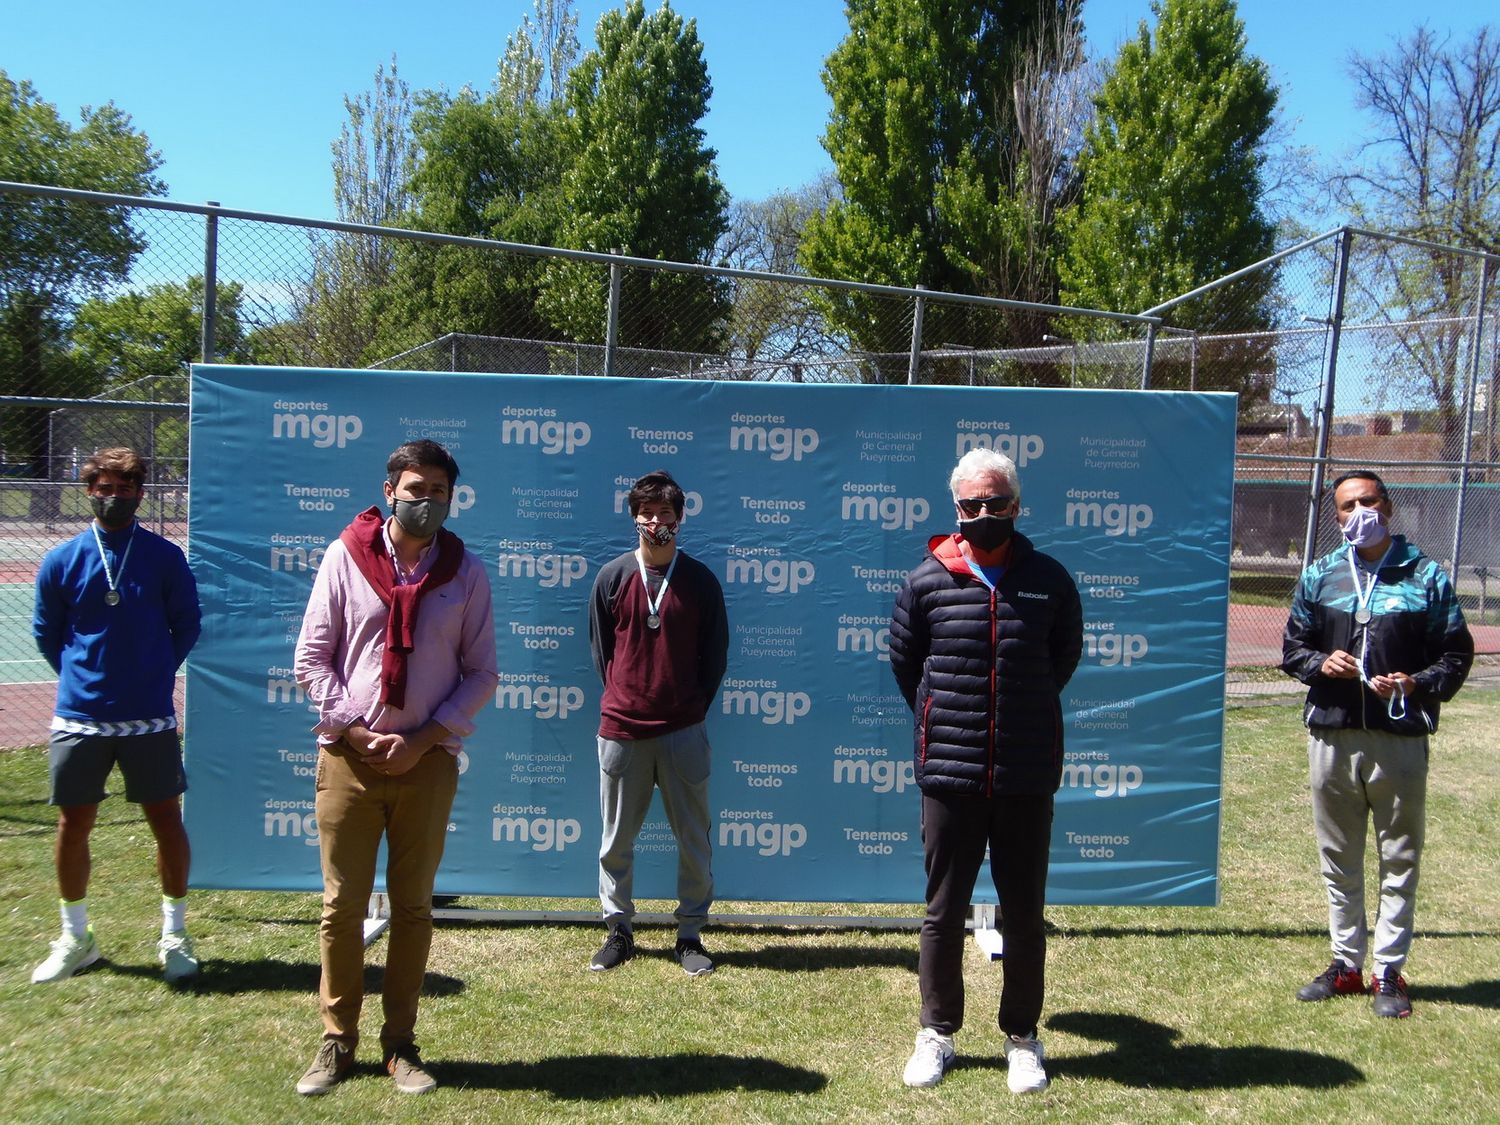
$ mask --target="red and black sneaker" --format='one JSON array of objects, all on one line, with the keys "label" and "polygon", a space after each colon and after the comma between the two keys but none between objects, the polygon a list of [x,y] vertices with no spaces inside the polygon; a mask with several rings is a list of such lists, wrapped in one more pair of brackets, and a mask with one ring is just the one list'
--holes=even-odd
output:
[{"label": "red and black sneaker", "polygon": [[1383,975],[1373,976],[1371,990],[1374,994],[1373,1009],[1376,1016],[1388,1018],[1405,1018],[1411,1015],[1412,1007],[1409,997],[1407,984],[1403,977],[1393,969],[1387,969]]},{"label": "red and black sneaker", "polygon": [[1363,995],[1366,990],[1361,972],[1335,956],[1327,969],[1298,991],[1297,998],[1303,1001],[1323,1001],[1339,995]]}]

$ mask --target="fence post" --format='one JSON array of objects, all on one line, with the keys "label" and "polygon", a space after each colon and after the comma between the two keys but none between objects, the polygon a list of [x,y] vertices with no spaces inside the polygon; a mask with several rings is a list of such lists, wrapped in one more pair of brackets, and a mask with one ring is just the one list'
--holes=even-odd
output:
[{"label": "fence post", "polygon": [[1457,588],[1461,555],[1463,519],[1464,519],[1472,446],[1475,400],[1481,365],[1485,312],[1488,295],[1489,261],[1483,258],[1479,260],[1480,273],[1475,322],[1471,348],[1470,369],[1467,392],[1468,397],[1462,446],[1460,477],[1456,508],[1450,577]]},{"label": "fence post", "polygon": [[912,332],[907,384],[915,386],[918,382],[919,366],[921,353],[924,310],[925,301],[923,293],[925,286],[919,284],[914,288],[918,291],[915,298],[913,327]]},{"label": "fence post", "polygon": [[[217,214],[211,211],[205,217],[204,273],[204,298],[202,322],[201,349],[202,363],[212,363],[216,360],[217,234]],[[219,201],[209,200],[208,207],[219,207]]]},{"label": "fence post", "polygon": [[[605,352],[605,377],[611,377],[615,374],[621,280],[621,269],[618,262],[611,262],[609,268],[609,284]],[[615,254],[623,253],[618,247],[610,251]]]},{"label": "fence post", "polygon": [[1314,558],[1321,497],[1333,417],[1337,361],[1343,315],[1352,232],[1346,227],[1339,234],[1336,253],[1334,305],[1330,323],[1329,351],[1325,369],[1324,399],[1320,407],[1318,432],[1301,564],[1304,570]]},{"label": "fence post", "polygon": [[1150,389],[1157,326],[1156,322],[1147,325],[1147,331],[1141,376],[1140,389],[1145,390]]}]

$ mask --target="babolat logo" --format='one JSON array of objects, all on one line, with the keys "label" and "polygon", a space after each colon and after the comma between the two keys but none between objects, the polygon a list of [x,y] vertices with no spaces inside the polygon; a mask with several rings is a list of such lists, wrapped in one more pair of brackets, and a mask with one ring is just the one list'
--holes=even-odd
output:
[{"label": "babolat logo", "polygon": [[721,810],[719,814],[719,846],[724,847],[755,847],[761,856],[788,855],[805,844],[807,836],[805,825],[798,823],[781,824],[772,819],[774,814],[764,811],[739,811]]},{"label": "babolat logo", "polygon": [[364,427],[359,416],[328,413],[329,405],[323,402],[293,402],[277,400],[273,405],[272,432],[272,437],[309,440],[318,448],[336,446],[341,449],[361,436]]},{"label": "babolat logo", "polygon": [[548,807],[531,805],[523,806],[495,805],[492,810],[492,841],[498,843],[524,843],[537,852],[554,851],[561,852],[581,839],[581,823],[578,819],[550,817]]},{"label": "babolat logo", "polygon": [[554,685],[549,682],[549,675],[542,673],[501,673],[495,695],[495,707],[502,709],[531,711],[535,718],[546,720],[563,719],[584,705],[584,692],[582,688],[574,685]]},{"label": "babolat logo", "polygon": [[1086,655],[1097,660],[1102,667],[1120,666],[1129,667],[1134,661],[1146,656],[1150,647],[1144,634],[1115,632],[1112,622],[1085,624],[1084,647]]},{"label": "babolat logo", "polygon": [[1007,456],[1020,468],[1043,456],[1045,443],[1041,435],[1012,433],[1005,422],[967,421],[958,422],[956,452],[959,457],[973,449],[988,449]]},{"label": "babolat logo", "polygon": [[1089,527],[1104,527],[1106,535],[1134,537],[1138,532],[1152,526],[1154,515],[1150,505],[1122,503],[1118,492],[1107,490],[1086,491],[1070,489],[1066,494],[1065,522],[1066,526]]},{"label": "babolat logo", "polygon": [[814,563],[808,560],[785,559],[780,557],[762,558],[756,555],[777,550],[773,548],[742,548],[731,546],[726,566],[726,581],[730,583],[763,585],[768,593],[797,593],[800,588],[811,584],[817,575]]},{"label": "babolat logo", "polygon": [[756,415],[735,413],[730,418],[730,450],[768,453],[772,461],[799,460],[819,447],[819,434],[815,429],[789,427],[785,425],[786,419],[779,415]]},{"label": "babolat logo", "polygon": [[321,536],[311,535],[291,535],[273,534],[271,538],[269,566],[272,571],[316,571],[326,553],[327,540]]},{"label": "babolat logo", "polygon": [[896,485],[884,483],[865,484],[845,481],[841,506],[841,518],[845,521],[867,521],[878,522],[884,530],[910,530],[927,519],[931,508],[928,501],[921,497],[905,497],[896,495]]},{"label": "babolat logo", "polygon": [[1143,784],[1143,770],[1137,765],[1117,765],[1110,763],[1088,763],[1070,762],[1064,764],[1062,772],[1062,785],[1074,788],[1091,788],[1098,797],[1124,797]]},{"label": "babolat logo", "polygon": [[544,454],[553,455],[563,453],[570,455],[591,441],[591,428],[586,422],[558,420],[556,410],[544,408],[505,407],[502,411],[500,440],[502,444],[537,445]]},{"label": "babolat logo", "polygon": [[[907,756],[898,761],[883,757],[887,751],[882,747],[848,747],[840,745],[834,748],[833,783],[867,786],[876,794],[901,793],[907,788],[915,786],[914,762]],[[854,755],[881,755],[874,758]]]},{"label": "babolat logo", "polygon": [[840,615],[837,623],[836,644],[837,652],[874,653],[878,661],[889,662],[890,636],[889,619],[881,616]]},{"label": "babolat logo", "polygon": [[502,539],[498,545],[497,568],[499,578],[515,577],[535,580],[540,587],[549,588],[560,585],[565,588],[584,578],[588,572],[588,563],[583,555],[550,552],[553,543],[547,540],[519,540]]},{"label": "babolat logo", "polygon": [[724,714],[757,716],[767,725],[793,725],[797,718],[806,716],[810,711],[811,701],[808,693],[780,691],[775,680],[728,679],[723,682],[722,709]]},{"label": "babolat logo", "polygon": [[290,703],[305,704],[306,700],[304,689],[294,680],[292,669],[274,666],[267,669],[266,703]]},{"label": "babolat logo", "polygon": [[316,847],[320,843],[315,809],[311,801],[280,800],[272,799],[264,803],[264,816],[263,831],[266,838],[288,838],[299,839],[308,846]]}]

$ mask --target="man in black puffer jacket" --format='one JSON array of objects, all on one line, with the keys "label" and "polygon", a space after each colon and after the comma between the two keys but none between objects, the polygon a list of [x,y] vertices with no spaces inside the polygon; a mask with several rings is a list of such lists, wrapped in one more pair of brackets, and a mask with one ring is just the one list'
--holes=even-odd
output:
[{"label": "man in black puffer jacket", "polygon": [[998,1022],[1005,1039],[1009,1087],[1015,1093],[1038,1092],[1048,1084],[1036,1031],[1043,1001],[1045,948],[1043,910],[1055,792],[1060,784],[1063,753],[1062,692],[1077,666],[1082,650],[1082,615],[1078,590],[1066,569],[1012,529],[1021,494],[1015,464],[1005,456],[983,449],[967,452],[949,478],[960,531],[931,540],[928,556],[907,579],[896,600],[891,629],[890,665],[915,718],[915,772],[921,795],[927,910],[920,937],[921,1030],[903,1078],[908,1086],[935,1086],[954,1061],[953,1037],[964,1021],[962,958],[969,901],[988,844],[992,876],[1000,900],[1005,958]]}]

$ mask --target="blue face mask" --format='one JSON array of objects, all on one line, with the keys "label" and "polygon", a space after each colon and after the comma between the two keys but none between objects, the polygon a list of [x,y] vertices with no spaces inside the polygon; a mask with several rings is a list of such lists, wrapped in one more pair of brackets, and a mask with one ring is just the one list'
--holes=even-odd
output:
[{"label": "blue face mask", "polygon": [[1357,549],[1374,546],[1380,543],[1386,538],[1387,532],[1384,519],[1377,509],[1361,505],[1356,507],[1342,527],[1342,532],[1344,539]]}]

